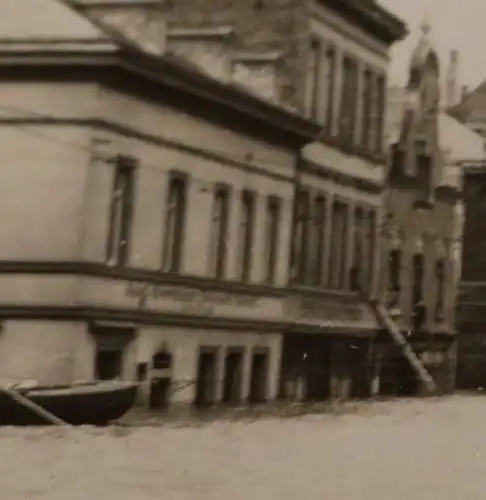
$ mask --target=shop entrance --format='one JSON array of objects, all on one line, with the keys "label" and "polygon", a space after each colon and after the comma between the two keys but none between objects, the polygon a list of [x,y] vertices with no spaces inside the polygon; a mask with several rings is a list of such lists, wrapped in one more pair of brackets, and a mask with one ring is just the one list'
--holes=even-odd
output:
[{"label": "shop entrance", "polygon": [[196,385],[196,391],[194,403],[196,407],[201,408],[209,407],[215,403],[216,395],[216,380],[217,358],[217,348],[209,347],[201,347],[199,352],[198,361]]},{"label": "shop entrance", "polygon": [[295,334],[286,334],[283,341],[279,397],[288,400],[321,401],[328,399],[330,394],[330,352],[331,341],[329,337],[300,333]]},{"label": "shop entrance", "polygon": [[266,392],[269,357],[268,351],[266,350],[255,349],[252,354],[251,365],[249,394],[248,398],[250,403],[253,404],[263,403],[266,399]]},{"label": "shop entrance", "polygon": [[241,396],[242,374],[243,368],[244,348],[229,348],[226,354],[225,360],[224,373],[222,402],[226,404],[235,404],[240,402]]}]

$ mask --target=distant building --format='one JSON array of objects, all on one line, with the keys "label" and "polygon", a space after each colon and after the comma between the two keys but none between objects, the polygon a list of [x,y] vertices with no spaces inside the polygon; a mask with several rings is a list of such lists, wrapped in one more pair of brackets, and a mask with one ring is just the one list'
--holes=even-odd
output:
[{"label": "distant building", "polygon": [[462,244],[460,277],[461,281],[458,299],[457,328],[460,333],[459,343],[457,383],[459,387],[469,389],[479,387],[486,387],[486,322],[484,318],[486,314],[486,290],[484,283],[486,276],[484,269],[484,220],[486,213],[484,205],[486,174],[485,150],[486,128],[486,81],[470,91],[463,85],[460,97],[456,95],[456,102],[449,102],[442,120],[449,125],[450,132],[442,143],[449,150],[451,162],[460,168],[464,176],[464,185],[462,201],[457,206],[460,216],[464,222],[464,228]]},{"label": "distant building", "polygon": [[458,305],[458,326],[461,331],[461,335],[459,347],[458,382],[459,387],[463,389],[486,388],[486,276],[485,253],[486,239],[485,228],[486,206],[486,160],[482,159],[467,163],[464,167],[464,228],[461,281]]},{"label": "distant building", "polygon": [[[460,196],[462,189],[461,162],[482,154],[481,138],[440,110],[440,66],[438,57],[429,40],[428,26],[424,26],[422,36],[411,58],[407,86],[402,89],[396,87],[389,90],[388,125],[391,154],[389,177],[390,187],[386,204],[386,217],[383,231],[385,254],[389,258],[383,260],[383,275],[388,306],[395,314],[398,322],[410,343],[443,391],[449,391],[455,387],[457,335],[455,320],[456,288],[460,271],[460,255],[463,217]],[[382,387],[383,392],[404,392],[413,393],[418,390],[416,378],[405,365],[396,359],[400,354],[394,346],[383,350]]]}]

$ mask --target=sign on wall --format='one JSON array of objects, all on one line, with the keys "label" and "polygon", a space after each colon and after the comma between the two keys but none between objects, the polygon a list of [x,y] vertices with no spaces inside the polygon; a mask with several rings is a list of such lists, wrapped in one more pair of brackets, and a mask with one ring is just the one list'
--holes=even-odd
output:
[{"label": "sign on wall", "polygon": [[148,302],[169,301],[175,301],[180,307],[185,314],[193,314],[209,316],[214,315],[215,308],[219,306],[226,306],[249,309],[253,309],[259,306],[259,298],[255,296],[247,294],[237,294],[215,291],[206,291],[190,288],[142,283],[130,282],[126,290],[126,296],[139,300],[139,308],[143,308],[147,306]]}]

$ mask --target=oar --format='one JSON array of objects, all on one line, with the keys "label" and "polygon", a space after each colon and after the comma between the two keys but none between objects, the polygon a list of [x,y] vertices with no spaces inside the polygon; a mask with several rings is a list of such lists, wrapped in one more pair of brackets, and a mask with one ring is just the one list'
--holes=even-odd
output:
[{"label": "oar", "polygon": [[22,406],[28,409],[46,421],[54,425],[70,427],[68,423],[59,418],[46,410],[31,400],[21,394],[15,390],[11,388],[0,387],[0,392],[12,398],[16,402]]}]

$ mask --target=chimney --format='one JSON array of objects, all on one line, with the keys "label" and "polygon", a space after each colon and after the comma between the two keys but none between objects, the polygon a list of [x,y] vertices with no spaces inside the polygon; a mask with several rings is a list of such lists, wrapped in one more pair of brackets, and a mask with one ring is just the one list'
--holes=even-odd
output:
[{"label": "chimney", "polygon": [[446,75],[445,104],[446,109],[450,108],[457,104],[458,101],[457,88],[458,59],[459,53],[456,49],[450,51],[449,58],[449,62]]}]

